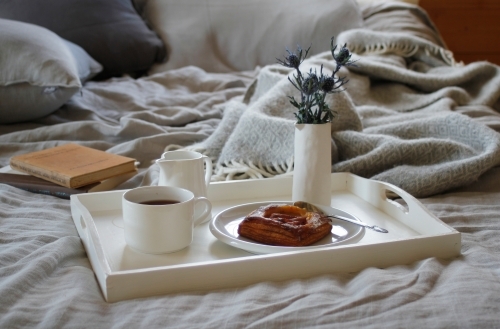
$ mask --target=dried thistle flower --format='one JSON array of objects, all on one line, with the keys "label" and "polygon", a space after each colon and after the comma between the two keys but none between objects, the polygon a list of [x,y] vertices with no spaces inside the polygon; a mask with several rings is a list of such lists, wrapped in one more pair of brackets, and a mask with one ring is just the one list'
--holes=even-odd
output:
[{"label": "dried thistle flower", "polygon": [[298,44],[296,53],[292,52],[287,48],[286,49],[288,56],[285,56],[284,60],[277,59],[280,64],[286,67],[297,69],[298,69],[300,65],[307,56],[308,52],[309,52],[310,48],[306,49],[305,54],[303,54],[303,50]]},{"label": "dried thistle flower", "polygon": [[284,57],[284,60],[277,59],[278,63],[286,67],[296,69],[292,79],[288,77],[293,86],[300,91],[301,95],[300,101],[297,101],[293,96],[289,96],[290,103],[299,110],[294,114],[299,124],[318,124],[331,122],[334,118],[336,114],[334,110],[330,109],[325,100],[327,94],[343,91],[342,87],[349,81],[344,77],[335,77],[342,66],[355,66],[354,61],[350,60],[352,55],[344,44],[338,52],[335,52],[338,45],[334,45],[334,37],[331,38],[331,50],[332,56],[336,63],[336,67],[330,76],[323,74],[323,66],[321,66],[319,75],[311,70],[304,76],[299,67],[306,58],[310,48],[305,49],[305,53],[299,45],[296,52],[286,49],[288,55]]}]

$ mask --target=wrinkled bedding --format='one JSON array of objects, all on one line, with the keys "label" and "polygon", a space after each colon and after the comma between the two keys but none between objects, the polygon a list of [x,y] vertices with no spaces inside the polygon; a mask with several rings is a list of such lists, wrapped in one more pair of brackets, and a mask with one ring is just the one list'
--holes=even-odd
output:
[{"label": "wrinkled bedding", "polygon": [[[201,328],[493,328],[499,325],[500,299],[500,170],[498,158],[500,118],[498,103],[498,82],[487,101],[474,102],[461,96],[482,94],[468,84],[448,87],[426,104],[418,106],[404,98],[375,98],[383,83],[422,97],[437,93],[400,80],[394,75],[370,74],[362,69],[360,59],[360,70],[345,73],[352,74],[351,82],[364,81],[367,93],[355,95],[348,90],[339,97],[359,120],[359,126],[341,130],[334,138],[339,147],[335,170],[356,171],[355,161],[373,153],[354,155],[342,152],[342,134],[363,139],[363,134],[386,140],[398,135],[386,119],[409,123],[448,116],[462,120],[464,129],[472,125],[483,136],[488,136],[489,157],[477,160],[476,167],[468,166],[469,179],[445,186],[440,190],[426,190],[418,199],[436,216],[462,234],[461,256],[451,259],[431,258],[387,268],[368,268],[356,273],[337,273],[305,279],[280,282],[264,282],[236,289],[183,293],[111,303],[105,302],[71,217],[70,201],[44,195],[34,194],[0,183],[0,328],[36,327],[43,328],[136,328],[140,327]],[[165,149],[194,148],[209,152],[218,164],[215,179],[242,179],[255,177],[242,175],[237,162],[219,161],[246,109],[259,100],[251,99],[258,79],[268,68],[257,68],[253,71],[222,74],[208,73],[196,67],[188,67],[137,79],[125,77],[99,82],[87,82],[82,91],[52,115],[33,122],[0,126],[0,166],[7,166],[11,156],[72,142],[136,158],[139,162],[139,174],[115,189],[157,184],[158,169],[153,163]],[[404,5],[377,5],[364,9],[368,30],[382,32],[389,28],[377,20],[377,15],[390,20],[390,12],[416,13],[421,25],[411,25],[423,40],[442,46],[440,37],[419,9]],[[373,71],[382,63],[400,63],[397,71],[409,63],[437,65],[437,58],[445,71],[456,64],[442,59],[449,55],[422,53],[384,53],[378,49],[378,53],[359,54]],[[474,81],[494,81],[495,65],[483,63],[456,69],[473,70],[480,64],[492,69],[473,77]],[[477,143],[455,154],[455,160],[485,154]],[[264,177],[291,173],[288,167],[272,166],[271,170],[255,171]],[[356,173],[371,178],[374,173],[360,171]],[[421,170],[429,163],[423,163],[414,170]],[[279,119],[288,123],[288,113]],[[427,37],[422,37],[425,25]],[[451,164],[450,157],[442,161]],[[397,161],[387,166],[397,167]]]}]

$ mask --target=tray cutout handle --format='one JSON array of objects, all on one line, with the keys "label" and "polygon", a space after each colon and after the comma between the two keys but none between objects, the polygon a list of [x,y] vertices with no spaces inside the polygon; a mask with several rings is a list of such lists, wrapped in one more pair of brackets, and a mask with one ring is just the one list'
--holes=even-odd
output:
[{"label": "tray cutout handle", "polygon": [[82,240],[85,240],[85,242],[88,242],[88,238],[89,240],[87,225],[84,217],[83,214],[80,214],[79,217],[79,222],[81,229],[81,236]]},{"label": "tray cutout handle", "polygon": [[[383,194],[385,196],[385,200],[389,203],[393,205],[404,213],[407,214],[409,213],[409,208],[408,204],[405,199],[396,192],[393,190],[386,187]],[[395,199],[400,199],[396,202]]]},{"label": "tray cutout handle", "polygon": [[84,220],[82,214],[80,217],[80,223],[82,230],[85,230],[86,228],[86,224]]}]

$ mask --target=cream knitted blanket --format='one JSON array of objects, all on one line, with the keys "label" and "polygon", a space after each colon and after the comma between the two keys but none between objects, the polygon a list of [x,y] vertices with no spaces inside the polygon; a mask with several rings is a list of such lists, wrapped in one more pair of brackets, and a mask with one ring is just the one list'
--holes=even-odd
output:
[{"label": "cream knitted blanket", "polygon": [[[328,96],[328,102],[339,114],[332,124],[333,172],[346,171],[362,176],[395,184],[417,197],[424,197],[473,182],[483,173],[500,162],[500,134],[474,118],[474,113],[488,111],[498,115],[500,90],[500,68],[487,62],[479,62],[464,66],[456,65],[450,52],[427,41],[402,34],[376,32],[360,29],[342,33],[338,40],[357,52],[358,66],[339,72],[349,77],[346,91]],[[272,177],[293,172],[294,109],[286,97],[297,92],[287,79],[290,70],[277,65],[262,68],[257,79],[249,89],[243,101],[234,101],[225,103],[223,120],[212,135],[204,141],[190,147],[211,156],[215,160],[216,180]],[[325,70],[331,70],[333,65],[330,53],[323,53],[307,60],[302,64],[317,70],[322,64]]]}]

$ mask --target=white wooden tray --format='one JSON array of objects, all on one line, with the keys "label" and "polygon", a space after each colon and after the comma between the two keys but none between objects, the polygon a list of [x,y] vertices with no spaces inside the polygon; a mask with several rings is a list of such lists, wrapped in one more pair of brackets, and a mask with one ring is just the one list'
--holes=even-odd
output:
[{"label": "white wooden tray", "polygon": [[[331,177],[332,185],[331,206],[350,213],[366,223],[383,227],[390,231],[386,234],[366,230],[361,238],[351,243],[313,249],[260,255],[255,255],[221,242],[211,234],[208,222],[195,228],[194,241],[188,248],[173,254],[157,255],[142,254],[129,248],[124,241],[122,220],[121,197],[126,190],[72,195],[71,200],[72,217],[107,302],[186,291],[205,290],[243,286],[267,280],[278,281],[344,271],[358,271],[367,267],[386,267],[399,264],[407,264],[429,257],[451,258],[460,254],[461,244],[461,234],[445,224],[432,214],[416,199],[402,190],[392,185],[359,177],[348,173],[333,173]],[[291,200],[292,180],[291,175],[267,179],[221,182],[209,184],[208,196],[213,205],[213,216],[230,207],[250,202]],[[395,193],[403,200],[402,205],[387,198],[387,193]]]}]

